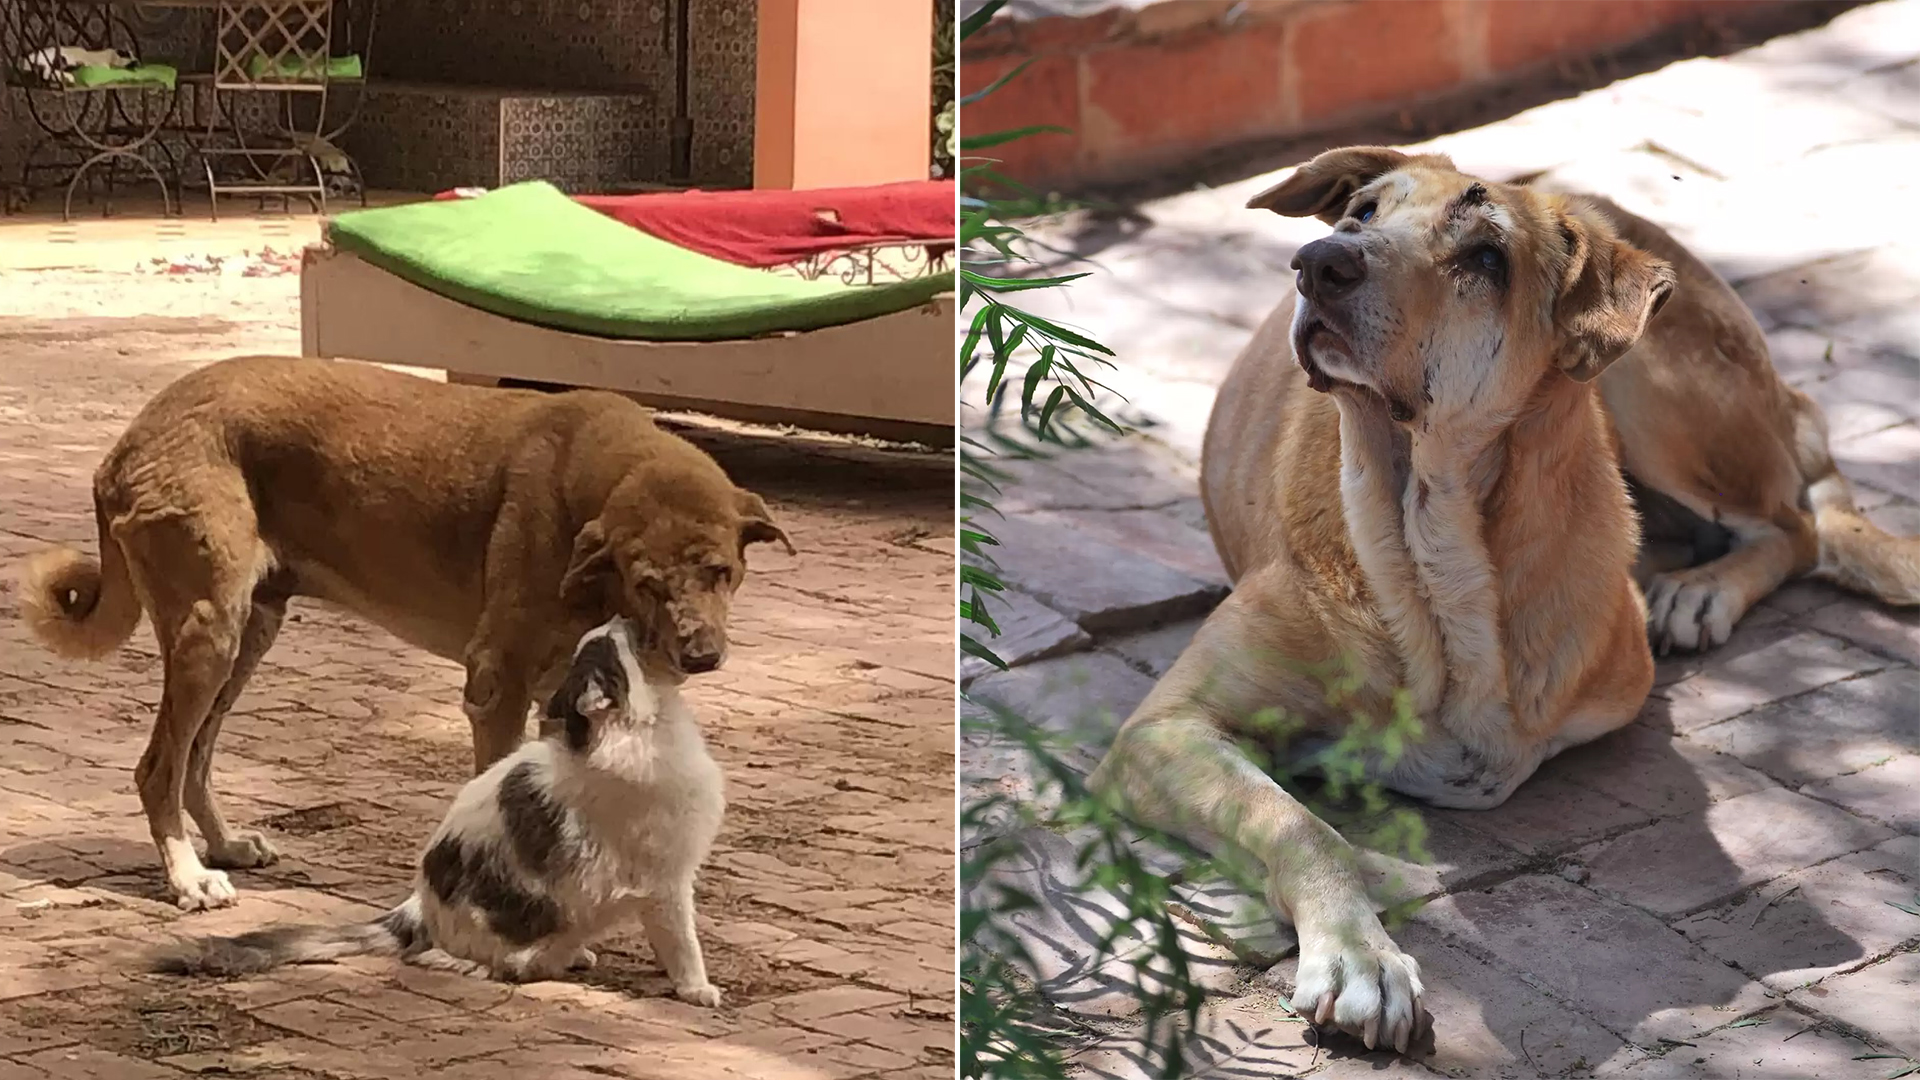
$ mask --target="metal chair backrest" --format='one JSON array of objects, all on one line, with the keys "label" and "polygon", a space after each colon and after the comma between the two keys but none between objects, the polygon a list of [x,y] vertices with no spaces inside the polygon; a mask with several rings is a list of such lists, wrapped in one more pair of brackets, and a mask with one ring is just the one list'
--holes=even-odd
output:
[{"label": "metal chair backrest", "polygon": [[214,87],[223,90],[325,91],[329,80],[335,0],[219,0],[217,8]]}]

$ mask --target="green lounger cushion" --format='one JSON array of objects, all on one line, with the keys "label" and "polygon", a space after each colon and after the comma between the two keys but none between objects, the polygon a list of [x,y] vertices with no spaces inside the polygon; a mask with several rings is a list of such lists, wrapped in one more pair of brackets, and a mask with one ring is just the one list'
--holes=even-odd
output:
[{"label": "green lounger cushion", "polygon": [[670,244],[581,204],[542,181],[507,186],[479,197],[355,211],[340,215],[328,227],[332,244],[412,283],[474,307],[520,321],[603,337],[668,341],[730,340],[845,324],[912,308],[953,287],[950,276],[937,275],[871,287],[815,280],[742,267]]},{"label": "green lounger cushion", "polygon": [[177,68],[163,64],[141,64],[126,68],[117,68],[105,65],[78,65],[68,72],[74,86],[89,88],[107,86],[137,86],[148,85],[173,89],[177,81]]}]

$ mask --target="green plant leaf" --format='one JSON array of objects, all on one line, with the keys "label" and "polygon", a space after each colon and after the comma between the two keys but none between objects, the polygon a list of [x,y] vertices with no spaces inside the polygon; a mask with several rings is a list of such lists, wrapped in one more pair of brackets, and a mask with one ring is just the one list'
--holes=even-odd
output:
[{"label": "green plant leaf", "polygon": [[1054,338],[1077,346],[1083,349],[1109,357],[1115,355],[1109,348],[1089,338],[1061,327],[1045,319],[1027,312],[1009,309],[1013,317],[1032,326]]},{"label": "green plant leaf", "polygon": [[992,573],[979,567],[963,564],[960,569],[960,583],[964,586],[969,586],[994,592],[1003,591],[1005,587]]},{"label": "green plant leaf", "polygon": [[[1046,133],[1071,134],[1069,129],[1056,125],[1048,124],[1032,125],[974,136],[963,136],[960,140],[960,150],[964,152],[984,150],[1020,139]],[[962,100],[968,103],[975,99],[970,98]]]},{"label": "green plant leaf", "polygon": [[973,656],[985,661],[1000,670],[1009,670],[1009,666],[990,649],[976,640],[971,635],[961,634],[961,649],[966,655]]},{"label": "green plant leaf", "polygon": [[[1028,68],[1035,60],[1029,58],[1001,76],[985,87],[972,93],[962,95],[959,99],[962,106],[976,103],[998,90]],[[963,150],[966,142],[963,138]]]},{"label": "green plant leaf", "polygon": [[1007,0],[986,0],[979,9],[960,22],[959,37],[962,41],[982,29],[1005,4]]},{"label": "green plant leaf", "polygon": [[[959,272],[960,278],[996,292],[1014,292],[1057,287],[1090,276],[1087,272],[1050,278],[1013,278],[988,276],[962,268]],[[1030,319],[1020,318],[1022,326],[1034,325]]]}]

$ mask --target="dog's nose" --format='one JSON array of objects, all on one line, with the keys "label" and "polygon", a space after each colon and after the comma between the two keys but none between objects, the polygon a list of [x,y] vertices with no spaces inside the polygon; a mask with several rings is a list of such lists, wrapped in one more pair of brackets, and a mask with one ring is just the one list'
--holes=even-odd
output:
[{"label": "dog's nose", "polygon": [[681,665],[686,674],[700,674],[714,671],[721,663],[721,654],[717,652],[690,652],[683,655]]},{"label": "dog's nose", "polygon": [[1298,273],[1298,286],[1301,292],[1311,300],[1326,301],[1338,299],[1353,291],[1366,277],[1365,255],[1357,242],[1338,235],[1312,241],[1298,250],[1291,265]]}]

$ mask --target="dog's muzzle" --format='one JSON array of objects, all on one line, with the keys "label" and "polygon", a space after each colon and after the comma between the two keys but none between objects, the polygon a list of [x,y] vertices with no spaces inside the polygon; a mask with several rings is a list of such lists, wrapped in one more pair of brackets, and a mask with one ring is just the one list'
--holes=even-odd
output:
[{"label": "dog's muzzle", "polygon": [[1296,272],[1296,284],[1300,293],[1316,305],[1331,305],[1345,299],[1366,280],[1367,272],[1366,256],[1361,244],[1356,240],[1342,234],[1335,234],[1311,242],[1299,249],[1292,260],[1291,266]]}]

